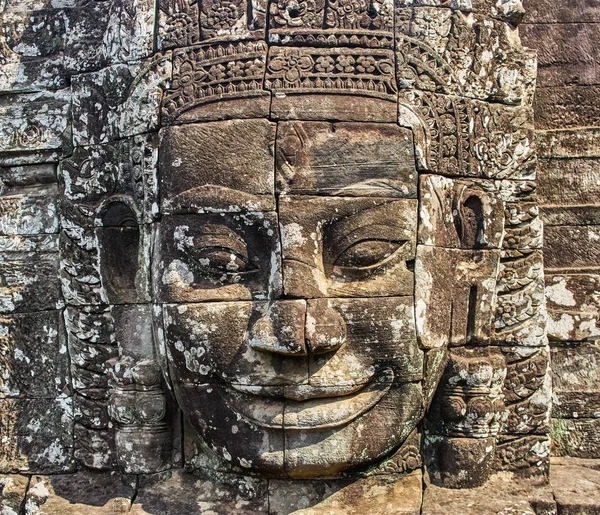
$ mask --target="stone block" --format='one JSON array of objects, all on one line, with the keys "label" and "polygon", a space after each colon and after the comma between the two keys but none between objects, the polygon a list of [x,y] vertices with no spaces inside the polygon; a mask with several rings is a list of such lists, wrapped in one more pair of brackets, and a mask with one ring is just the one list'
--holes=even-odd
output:
[{"label": "stone block", "polygon": [[600,261],[600,226],[549,226],[544,229],[544,263],[546,269],[559,269],[577,272],[583,269],[596,269]]},{"label": "stone block", "polygon": [[538,185],[537,192],[540,205],[562,206],[577,205],[585,205],[589,210],[591,205],[598,204],[598,199],[600,195],[600,159],[585,158],[564,159],[540,159],[538,166]]},{"label": "stone block", "polygon": [[[388,297],[380,299],[316,299],[307,301],[307,338],[311,354],[309,358],[309,386],[325,390],[364,384],[373,381],[388,382],[392,380],[396,382],[420,381],[423,377],[424,357],[416,342],[412,298],[404,297]],[[320,346],[315,338],[324,338],[329,335],[342,340]]]},{"label": "stone block", "polygon": [[117,2],[108,1],[85,5],[85,7],[73,6],[63,10],[68,30],[65,36],[63,62],[66,73],[71,74],[83,73],[97,70],[109,64],[109,42],[105,40],[110,30],[110,25],[115,22],[115,15],[119,9]]},{"label": "stone block", "polygon": [[192,302],[214,300],[264,300],[277,297],[282,289],[282,281],[277,218],[273,212],[252,212],[246,213],[175,215],[165,217],[156,229],[153,271],[154,296],[162,302]]},{"label": "stone block", "polygon": [[596,85],[600,79],[600,60],[597,49],[600,44],[600,24],[594,24],[585,19],[585,23],[535,24],[526,24],[521,27],[519,32],[524,41],[530,41],[532,47],[537,49],[538,67],[538,84],[545,88],[577,84],[586,85]]},{"label": "stone block", "polygon": [[[295,314],[282,311],[277,315],[267,312],[268,304],[260,302],[220,302],[182,305],[167,305],[164,309],[164,338],[172,371],[172,380],[176,383],[208,384],[225,382],[242,387],[274,387],[275,393],[281,393],[281,386],[306,383],[308,370],[306,354],[298,356],[266,351],[262,346],[255,349],[252,341],[260,336],[266,340],[266,335],[259,335],[256,327],[261,322],[275,322],[275,327],[262,326],[264,331],[279,336],[282,330],[296,322],[295,316],[286,323],[285,317]],[[284,303],[297,301],[278,301]]]},{"label": "stone block", "polygon": [[0,430],[3,444],[0,455],[0,470],[7,472],[17,471],[35,473],[63,473],[73,469],[73,407],[71,397],[53,399],[46,398],[32,399],[0,399]]},{"label": "stone block", "polygon": [[280,198],[280,216],[285,284],[284,289],[286,294],[293,297],[310,298],[316,297],[399,296],[411,294],[413,289],[413,273],[411,266],[415,256],[417,200],[371,198],[284,196]]},{"label": "stone block", "polygon": [[188,1],[178,4],[171,0],[161,0],[158,5],[157,45],[160,50],[172,48],[189,46],[199,42],[200,38],[199,27],[199,16],[198,5],[194,2]]},{"label": "stone block", "polygon": [[[345,47],[325,48],[313,47],[295,48],[271,46],[267,60],[265,82],[265,88],[273,93],[271,115],[278,119],[298,119],[356,121],[382,121],[393,122],[396,114],[390,119],[395,100],[396,86],[394,78],[394,56],[392,51],[384,48],[359,48]],[[329,95],[332,89],[341,89],[334,84],[342,82],[345,92],[355,95]],[[308,105],[314,105],[315,109],[308,109]]]},{"label": "stone block", "polygon": [[22,235],[0,236],[0,252],[10,253],[14,252],[18,253],[27,252],[53,253],[58,251],[59,238],[59,234],[45,234],[41,235]]},{"label": "stone block", "polygon": [[115,470],[117,467],[117,461],[115,445],[115,432],[114,428],[100,429],[89,428],[77,422],[74,427],[74,458],[78,466],[94,470]]},{"label": "stone block", "polygon": [[556,506],[551,488],[537,484],[536,482],[513,478],[509,473],[500,473],[492,476],[485,485],[470,489],[458,489],[444,488],[432,485],[426,485],[423,500],[422,515],[450,515],[458,513],[466,515],[496,515],[502,513],[518,513],[522,515],[550,515],[556,513]]},{"label": "stone block", "polygon": [[[597,0],[577,0],[569,4],[568,6],[556,3],[549,0],[538,0],[527,5],[526,23],[536,24],[549,23],[547,24],[560,23],[595,22],[600,22],[600,17]],[[527,46],[536,48],[532,41],[526,41]]]},{"label": "stone block", "polygon": [[539,216],[539,208],[537,202],[518,201],[520,202],[505,202],[505,221],[503,247],[504,251],[516,251],[520,252],[541,249],[543,244],[543,237],[542,222]]},{"label": "stone block", "polygon": [[3,66],[0,75],[0,92],[38,91],[44,89],[56,89],[67,86],[68,82],[64,67],[63,55],[68,21],[63,10],[49,8],[46,4],[30,10],[26,9],[22,10],[3,9],[0,18],[4,31],[0,37],[3,48]]},{"label": "stone block", "polygon": [[523,347],[505,347],[502,349],[507,365],[507,374],[504,382],[503,391],[506,409],[503,415],[502,433],[511,435],[526,434],[546,434],[549,429],[552,387],[549,366],[549,353],[547,348]]},{"label": "stone block", "polygon": [[0,313],[10,313],[24,311],[37,311],[57,309],[63,308],[58,271],[59,260],[56,252],[8,252],[0,254]]},{"label": "stone block", "polygon": [[[338,400],[338,410],[325,400],[313,400],[305,409],[303,404],[295,407],[293,402],[288,402],[284,415],[285,453],[285,465],[286,475],[292,478],[321,477],[337,477],[344,471],[351,476],[352,470],[375,462],[401,445],[415,428],[422,415],[423,409],[422,389],[419,383],[375,384],[364,389],[362,399]],[[306,431],[302,428],[312,428]]]},{"label": "stone block", "polygon": [[[52,163],[44,163],[25,166],[11,166],[2,168],[2,184],[3,182],[2,193],[4,194],[12,188],[22,189],[29,186],[48,185],[56,182],[56,165]],[[37,190],[31,190],[34,194]]]},{"label": "stone block", "polygon": [[558,513],[566,515],[594,515],[600,513],[600,471],[593,469],[586,463],[574,458],[562,458],[559,460],[553,459],[550,471],[550,483],[557,505]]},{"label": "stone block", "polygon": [[112,62],[131,62],[151,56],[154,50],[155,29],[156,17],[154,2],[146,0],[142,1],[125,0],[116,3],[118,22],[110,26],[104,38],[104,42],[107,47],[106,52]]},{"label": "stone block", "polygon": [[496,281],[496,274],[499,261],[499,250],[466,250],[441,248],[419,245],[417,249],[417,256],[415,268],[416,281],[415,290],[416,322],[417,334],[420,345],[427,349],[469,343],[482,343],[490,340]]},{"label": "stone block", "polygon": [[581,458],[597,458],[600,454],[600,419],[596,418],[568,419],[569,418],[553,418],[550,436],[552,439],[552,455],[562,457],[567,456]]},{"label": "stone block", "polygon": [[536,129],[570,129],[580,127],[596,126],[600,117],[600,107],[596,101],[600,92],[600,86],[594,85],[587,86],[582,85],[575,86],[537,87],[535,96],[534,109],[536,116]]},{"label": "stone block", "polygon": [[105,144],[76,147],[70,157],[61,161],[59,173],[63,187],[61,191],[61,212],[64,228],[81,227],[118,226],[127,226],[152,222],[159,215],[157,173],[158,147],[158,134],[148,134],[135,136]]},{"label": "stone block", "polygon": [[448,95],[412,89],[401,89],[399,93],[399,122],[401,126],[416,127],[415,136],[420,153],[420,166],[433,173],[455,177],[510,179],[535,179],[535,164],[533,110],[528,106],[509,106],[498,103],[483,102],[459,95]]},{"label": "stone block", "polygon": [[497,442],[494,460],[494,470],[512,472],[515,478],[523,479],[530,478],[536,482],[543,484],[547,483],[548,477],[550,454],[550,446],[551,444],[549,435],[500,435]]},{"label": "stone block", "polygon": [[537,151],[538,157],[547,159],[556,158],[579,158],[590,157],[588,158],[600,157],[600,128],[590,127],[578,127],[574,129],[540,130],[536,132]]},{"label": "stone block", "polygon": [[415,167],[414,150],[411,131],[393,124],[303,122],[280,122],[278,126],[276,172],[276,184],[278,192],[289,194],[317,194],[326,195],[416,198],[417,190],[417,173]]},{"label": "stone block", "polygon": [[397,119],[397,104],[386,95],[384,99],[361,96],[362,90],[355,90],[355,95],[329,95],[319,90],[306,94],[296,94],[292,91],[281,94],[274,93],[270,114],[273,119],[280,120],[308,120],[321,121],[325,119],[334,121],[394,123]]},{"label": "stone block", "polygon": [[175,387],[180,406],[194,430],[208,445],[212,451],[226,463],[238,468],[252,470],[268,476],[286,476],[284,464],[285,439],[283,426],[284,420],[284,401],[280,398],[266,397],[259,395],[261,389],[251,388],[249,394],[242,388],[223,385],[199,385],[183,384]]},{"label": "stone block", "polygon": [[132,515],[149,515],[157,513],[164,515],[179,515],[183,513],[223,513],[234,512],[240,515],[248,515],[260,513],[268,513],[268,490],[267,481],[263,479],[232,475],[221,475],[215,480],[204,477],[198,477],[186,474],[181,471],[172,472],[141,477],[139,488],[131,510]]},{"label": "stone block", "polygon": [[[173,80],[164,97],[162,115],[163,123],[178,122],[178,123],[244,118],[265,118],[269,116],[271,98],[269,93],[263,89],[266,56],[268,47],[265,40],[243,40],[237,41],[225,41],[210,43],[180,49],[173,51]],[[194,21],[186,18],[184,9],[197,10],[196,6],[186,2],[181,7],[181,11],[172,13],[178,20],[175,25],[174,37],[192,36],[177,28]]]},{"label": "stone block", "polygon": [[600,327],[597,327],[600,307],[600,299],[598,293],[600,281],[600,276],[593,274],[547,274],[546,279],[546,295],[548,315],[548,324],[547,329],[549,340],[562,341],[572,341],[593,340],[600,335]]},{"label": "stone block", "polygon": [[269,510],[274,515],[287,515],[293,513],[305,515],[315,515],[323,513],[338,515],[353,513],[377,513],[395,515],[416,515],[420,514],[422,496],[421,471],[405,476],[397,475],[379,476],[355,480],[301,481],[271,480],[269,486]]},{"label": "stone block", "polygon": [[265,32],[267,5],[266,0],[253,0],[249,5],[239,0],[229,3],[220,1],[197,4],[190,2],[181,3],[173,0],[161,0],[159,4],[158,36],[159,48],[167,48],[187,46],[196,43],[200,40],[205,41],[230,36],[235,36],[240,39],[252,37],[258,39],[264,38]]},{"label": "stone block", "polygon": [[480,181],[453,179],[430,175],[422,175],[420,179],[420,217],[418,240],[420,244],[440,247],[470,249],[481,248],[500,248],[504,231],[504,204],[500,197],[500,193],[490,181]]},{"label": "stone block", "polygon": [[[399,88],[434,92],[448,95],[467,96],[475,99],[514,104],[526,103],[532,97],[535,80],[535,57],[520,46],[518,39],[511,36],[514,29],[507,24],[489,19],[475,14],[467,14],[457,11],[425,6],[412,9],[412,18],[409,23],[397,23],[396,32],[398,43],[397,75]],[[398,12],[401,18],[406,18],[408,9],[403,9]]]},{"label": "stone block", "polygon": [[136,304],[132,305],[115,305],[111,307],[111,313],[114,320],[115,331],[114,336],[120,350],[120,355],[130,357],[137,361],[154,359],[155,355],[152,321],[152,306],[147,304]]},{"label": "stone block", "polygon": [[3,515],[16,515],[20,512],[22,504],[23,504],[29,481],[28,476],[14,475],[2,475],[0,478],[0,509]]},{"label": "stone block", "polygon": [[85,389],[108,388],[108,377],[107,373],[109,366],[106,361],[118,357],[118,348],[114,341],[114,329],[113,320],[108,308],[89,308],[85,309],[73,307],[68,307],[65,311],[65,323],[71,366],[73,385],[77,390]]},{"label": "stone block", "polygon": [[0,196],[0,235],[25,235],[58,233],[58,219],[56,202],[57,194],[57,185],[44,185],[25,188],[11,188]]},{"label": "stone block", "polygon": [[[171,75],[171,67],[170,54],[165,55],[158,54],[154,57],[143,61],[137,61],[127,64],[116,64],[96,72],[85,73],[72,78],[73,103],[73,141],[76,146],[100,144],[116,140],[123,137],[146,133],[157,129],[159,125],[159,108],[164,88]],[[95,120],[93,124],[88,119],[90,113],[94,113]]]},{"label": "stone block", "polygon": [[71,386],[68,370],[69,366],[62,321],[62,311],[43,311],[10,315],[0,315],[0,361],[3,372],[0,382],[0,397],[12,397],[45,398],[69,394]]},{"label": "stone block", "polygon": [[81,388],[76,390],[74,398],[74,419],[76,424],[82,424],[92,429],[107,429],[112,423],[107,410],[110,390],[105,388]]},{"label": "stone block", "polygon": [[551,348],[552,364],[553,398],[552,413],[553,418],[600,418],[600,372],[599,374],[600,351],[595,344],[586,343],[576,346],[563,346]]},{"label": "stone block", "polygon": [[540,217],[546,227],[553,226],[575,226],[592,225],[596,226],[600,225],[600,205],[584,205],[562,206],[545,206],[540,208]]},{"label": "stone block", "polygon": [[[255,211],[273,210],[275,206],[274,187],[274,163],[275,125],[264,119],[251,120],[236,120],[184,125],[163,129],[161,136],[159,169],[162,200],[161,210],[165,213],[208,212],[228,212],[244,210]],[[232,146],[236,146],[236,151],[232,153]]]},{"label": "stone block", "polygon": [[84,471],[73,474],[46,476],[32,476],[24,506],[25,512],[32,515],[76,515],[84,513],[88,515],[112,515],[128,513],[136,490],[136,478],[132,476]]},{"label": "stone block", "polygon": [[545,332],[546,320],[546,314],[543,308],[544,298],[544,282],[543,277],[544,265],[541,251],[513,251],[506,253],[500,263],[497,284],[497,306],[494,321],[496,341],[502,344],[539,347],[548,344]]},{"label": "stone block", "polygon": [[71,91],[62,89],[52,93],[48,92],[13,95],[4,95],[0,100],[0,133],[3,135],[0,142],[0,151],[6,154],[0,159],[0,164],[5,165],[23,164],[29,162],[47,162],[62,156],[68,152],[70,147],[71,126],[70,122],[71,106]]},{"label": "stone block", "polygon": [[429,478],[433,485],[456,489],[469,489],[483,486],[491,475],[495,448],[495,442],[493,437],[479,438],[468,438],[431,435],[425,438],[425,454]]}]

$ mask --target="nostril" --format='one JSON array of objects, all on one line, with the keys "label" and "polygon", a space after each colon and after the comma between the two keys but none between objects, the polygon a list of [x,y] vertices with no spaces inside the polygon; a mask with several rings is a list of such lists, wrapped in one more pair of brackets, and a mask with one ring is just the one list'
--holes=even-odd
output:
[{"label": "nostril", "polygon": [[311,353],[316,354],[320,354],[333,351],[338,349],[343,345],[346,340],[347,333],[346,324],[341,315],[335,310],[322,302],[317,302],[314,308],[307,313],[306,326],[306,339],[308,347]]}]

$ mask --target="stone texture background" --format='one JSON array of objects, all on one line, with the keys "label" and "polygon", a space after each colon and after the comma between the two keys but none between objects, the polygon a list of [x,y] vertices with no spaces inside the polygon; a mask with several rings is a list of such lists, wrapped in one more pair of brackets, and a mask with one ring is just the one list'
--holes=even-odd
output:
[{"label": "stone texture background", "polygon": [[560,1],[530,0],[524,4],[528,14],[520,28],[523,44],[538,51],[538,76],[534,104],[538,149],[538,194],[544,226],[544,248],[547,306],[549,317],[548,333],[551,347],[551,363],[553,380],[552,455],[591,458],[600,458],[600,350],[597,345],[600,331],[600,104],[600,3],[595,0]]},{"label": "stone texture background", "polygon": [[[77,499],[77,491],[104,483],[107,492],[78,500],[101,508],[108,501],[112,512],[126,511],[137,492],[152,488],[133,479],[113,485],[93,473],[80,472],[50,486],[48,476],[21,474],[65,474],[76,471],[78,463],[100,470],[113,468],[109,417],[105,409],[108,386],[98,379],[104,376],[103,363],[117,352],[115,341],[106,340],[103,326],[89,327],[87,315],[102,321],[102,308],[94,308],[94,301],[80,301],[86,308],[67,309],[68,330],[64,327],[59,277],[76,277],[81,290],[73,291],[72,303],[95,296],[97,271],[59,262],[58,245],[77,246],[82,254],[95,253],[92,231],[69,232],[69,226],[59,243],[56,161],[69,153],[71,140],[93,153],[95,145],[130,138],[132,146],[139,145],[151,154],[153,145],[140,140],[138,135],[154,128],[152,116],[134,115],[149,125],[138,128],[127,121],[135,106],[122,106],[119,94],[132,82],[128,69],[160,66],[160,59],[151,61],[154,20],[153,5],[145,1],[7,0],[0,11],[0,171],[4,185],[0,193],[0,402],[0,485],[5,506],[35,514],[43,504],[57,513],[70,513],[52,496]],[[525,45],[538,50],[539,70],[535,104],[538,146],[538,191],[545,227],[544,249],[554,391],[552,423],[553,455],[586,458],[600,458],[600,383],[598,339],[600,332],[600,123],[599,82],[600,4],[593,0],[565,1],[531,0],[524,5],[528,13],[520,31]],[[95,107],[99,123],[88,124],[81,113],[93,111]],[[94,86],[107,92],[100,105],[95,95]],[[72,108],[76,114],[73,128],[66,123]],[[76,199],[78,185],[66,185]],[[142,102],[151,114],[153,99]],[[113,117],[114,111],[123,112],[121,121]],[[72,513],[80,513],[76,505],[68,506]],[[15,449],[25,449],[24,455],[14,455]]]}]

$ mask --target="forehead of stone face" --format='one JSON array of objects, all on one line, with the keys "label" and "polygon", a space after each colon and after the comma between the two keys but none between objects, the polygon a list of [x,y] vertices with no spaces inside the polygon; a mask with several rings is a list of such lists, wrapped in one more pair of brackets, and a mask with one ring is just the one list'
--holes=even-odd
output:
[{"label": "forehead of stone face", "polygon": [[348,196],[369,196],[403,198],[417,198],[417,174],[415,166],[414,149],[411,131],[395,124],[359,122],[341,122],[337,123],[302,121],[279,122],[277,134],[276,175],[276,187],[278,192],[293,194],[314,194]]},{"label": "forehead of stone face", "polygon": [[276,125],[264,119],[207,122],[170,127],[162,130],[159,157],[159,169],[162,213],[259,211],[271,210],[275,208],[274,192],[274,148]]}]

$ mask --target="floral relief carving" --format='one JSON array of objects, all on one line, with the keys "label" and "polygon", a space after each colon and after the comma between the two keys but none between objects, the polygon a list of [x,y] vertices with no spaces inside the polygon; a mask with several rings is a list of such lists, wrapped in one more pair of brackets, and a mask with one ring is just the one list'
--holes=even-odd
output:
[{"label": "floral relief carving", "polygon": [[298,49],[297,48],[272,48],[267,64],[266,87],[275,91],[281,89],[296,89],[309,90],[314,89],[361,90],[364,95],[388,96],[395,95],[396,87],[393,81],[393,56],[385,50],[366,52],[356,49],[337,49],[333,52],[316,49]]},{"label": "floral relief carving", "polygon": [[321,28],[323,25],[323,16],[324,0],[276,0],[271,3],[269,12],[271,23],[271,27],[276,28],[284,27],[293,28]]}]

